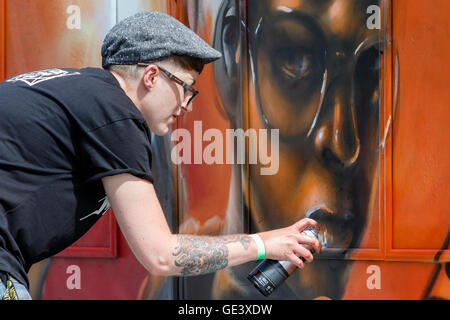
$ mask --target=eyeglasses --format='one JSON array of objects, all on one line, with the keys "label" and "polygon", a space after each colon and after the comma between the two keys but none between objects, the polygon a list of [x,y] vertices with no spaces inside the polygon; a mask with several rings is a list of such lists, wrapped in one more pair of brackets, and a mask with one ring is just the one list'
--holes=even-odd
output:
[{"label": "eyeglasses", "polygon": [[[357,114],[365,113],[366,118],[370,107],[371,121],[379,121],[379,100],[370,97],[379,97],[380,70],[381,56],[379,45],[379,34],[375,31],[353,51],[353,44],[345,43],[344,47],[331,47],[330,43],[335,43],[327,39],[313,28],[302,27],[303,33],[300,37],[292,37],[292,32],[283,26],[282,21],[297,21],[298,25],[303,26],[304,18],[293,13],[289,15],[289,19],[283,14],[277,14],[267,20],[261,19],[253,22],[249,29],[255,31],[249,32],[248,40],[251,51],[250,60],[255,90],[255,100],[261,114],[261,118],[267,128],[280,128],[280,138],[291,141],[299,141],[299,136],[310,135],[323,114],[322,109],[327,105],[339,86],[346,89],[340,92],[345,100],[339,103],[355,104],[358,108]],[[352,79],[354,83],[352,88]]]},{"label": "eyeglasses", "polygon": [[[188,91],[191,95],[187,103],[183,108],[186,108],[192,101],[196,95],[198,95],[199,91],[195,90],[194,88],[165,69],[164,68],[157,65],[157,66],[169,79],[182,86],[184,90],[184,100],[185,98],[185,101],[188,96],[186,94]],[[148,66],[151,64],[147,63],[137,63],[138,66]]]}]

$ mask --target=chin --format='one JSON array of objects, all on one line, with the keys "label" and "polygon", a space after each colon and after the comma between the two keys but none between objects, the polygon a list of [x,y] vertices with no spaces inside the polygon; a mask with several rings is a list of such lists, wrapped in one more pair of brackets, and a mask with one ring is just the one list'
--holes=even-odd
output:
[{"label": "chin", "polygon": [[164,136],[169,132],[168,128],[167,130],[160,131],[158,132],[153,132],[158,136]]},{"label": "chin", "polygon": [[150,130],[158,136],[162,136],[166,135],[169,131],[169,126],[168,126],[164,124]]}]

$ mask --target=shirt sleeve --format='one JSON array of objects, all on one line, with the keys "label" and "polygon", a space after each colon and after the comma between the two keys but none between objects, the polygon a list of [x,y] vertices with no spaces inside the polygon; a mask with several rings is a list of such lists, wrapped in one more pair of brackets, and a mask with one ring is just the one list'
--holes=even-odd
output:
[{"label": "shirt sleeve", "polygon": [[151,170],[152,153],[150,139],[150,131],[146,125],[142,120],[134,119],[123,119],[107,124],[85,133],[81,141],[81,157],[83,170],[85,171],[85,180],[87,183],[95,181],[104,177],[124,173],[129,173],[143,179],[145,179],[153,183],[153,178]]}]

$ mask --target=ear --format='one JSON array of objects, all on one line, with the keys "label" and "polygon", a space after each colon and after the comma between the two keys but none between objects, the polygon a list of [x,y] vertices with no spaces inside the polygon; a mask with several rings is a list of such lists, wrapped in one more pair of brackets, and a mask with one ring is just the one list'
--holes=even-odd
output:
[{"label": "ear", "polygon": [[142,78],[143,84],[148,88],[153,88],[155,85],[157,81],[160,71],[158,67],[154,64],[151,64],[145,68]]},{"label": "ear", "polygon": [[246,50],[242,45],[241,26],[242,18],[240,10],[239,1],[235,0],[227,0],[223,1],[218,13],[214,32],[213,47],[223,53],[223,58],[214,63],[214,72],[217,89],[230,122],[237,127],[241,121],[241,106],[242,102],[241,81],[242,56],[241,51]]}]

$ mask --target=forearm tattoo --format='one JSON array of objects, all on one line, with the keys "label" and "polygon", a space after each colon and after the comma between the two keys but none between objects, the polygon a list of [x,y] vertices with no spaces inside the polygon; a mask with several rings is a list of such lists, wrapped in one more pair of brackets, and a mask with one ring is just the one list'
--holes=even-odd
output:
[{"label": "forearm tattoo", "polygon": [[245,235],[235,235],[215,237],[184,235],[177,235],[178,242],[173,255],[175,258],[175,265],[182,268],[181,273],[184,276],[196,275],[214,272],[228,266],[228,256],[229,252],[227,244],[238,242],[247,250],[249,248],[251,240],[249,236]]}]

